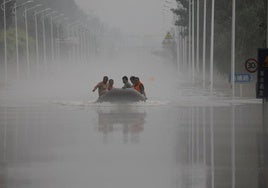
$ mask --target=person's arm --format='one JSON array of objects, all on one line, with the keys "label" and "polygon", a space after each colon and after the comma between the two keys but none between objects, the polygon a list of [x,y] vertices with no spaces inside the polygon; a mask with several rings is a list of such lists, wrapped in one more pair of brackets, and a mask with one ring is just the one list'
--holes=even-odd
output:
[{"label": "person's arm", "polygon": [[143,83],[142,85],[141,83],[140,88],[141,94],[143,94],[145,98],[146,101],[147,99],[145,91]]},{"label": "person's arm", "polygon": [[145,92],[144,85],[142,83],[140,86],[141,95],[142,93],[145,97]]},{"label": "person's arm", "polygon": [[99,87],[100,83],[98,83],[94,88],[92,91],[95,92],[95,90]]}]

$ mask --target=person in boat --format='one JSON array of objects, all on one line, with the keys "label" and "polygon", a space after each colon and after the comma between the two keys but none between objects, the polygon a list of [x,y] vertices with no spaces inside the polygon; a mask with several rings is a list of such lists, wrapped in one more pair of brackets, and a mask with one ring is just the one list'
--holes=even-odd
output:
[{"label": "person in boat", "polygon": [[115,87],[113,87],[114,83],[114,80],[113,79],[109,79],[108,84],[108,89],[107,87],[108,91],[109,91]]},{"label": "person in boat", "polygon": [[96,89],[98,89],[98,92],[99,96],[103,95],[106,91],[107,93],[108,85],[108,76],[104,76],[102,81],[97,84],[92,91],[95,92]]},{"label": "person in boat", "polygon": [[130,79],[130,80],[132,84],[132,89],[134,87],[135,81],[135,76],[131,76]]},{"label": "person in boat", "polygon": [[123,76],[122,79],[122,80],[124,84],[122,88],[122,89],[131,88],[132,87],[128,80],[128,77],[127,76]]},{"label": "person in boat", "polygon": [[143,96],[147,99],[145,92],[145,90],[144,86],[141,81],[140,81],[138,77],[135,77],[133,87],[134,89],[143,95],[145,95]]}]

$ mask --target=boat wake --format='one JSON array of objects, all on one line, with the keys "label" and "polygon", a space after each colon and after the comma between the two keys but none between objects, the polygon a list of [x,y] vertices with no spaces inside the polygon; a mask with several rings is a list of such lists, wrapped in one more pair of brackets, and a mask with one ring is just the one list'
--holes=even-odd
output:
[{"label": "boat wake", "polygon": [[169,101],[151,100],[147,100],[146,102],[140,101],[140,102],[122,103],[116,103],[104,102],[100,103],[95,101],[97,100],[92,101],[91,100],[87,101],[55,101],[52,103],[64,106],[74,106],[87,107],[94,106],[98,107],[113,106],[123,105],[126,106],[135,106],[140,107],[145,106],[143,107],[150,106],[165,106],[170,104],[170,102]]}]

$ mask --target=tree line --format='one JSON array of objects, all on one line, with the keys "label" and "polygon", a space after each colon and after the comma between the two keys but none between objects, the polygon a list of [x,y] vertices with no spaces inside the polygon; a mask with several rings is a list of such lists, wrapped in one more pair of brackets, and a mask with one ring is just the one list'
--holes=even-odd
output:
[{"label": "tree line", "polygon": [[[267,0],[236,0],[236,53],[235,58],[236,66],[236,70],[241,72],[244,71],[244,63],[247,58],[255,58],[257,55],[257,49],[260,48],[265,47],[266,41],[266,14]],[[215,0],[215,21],[214,36],[214,64],[218,71],[224,74],[230,73],[231,51],[231,42],[232,20],[232,0]],[[171,10],[177,18],[175,24],[177,26],[185,28],[181,34],[183,36],[187,37],[189,29],[189,0],[176,0],[177,8]],[[209,61],[211,26],[212,4],[212,0],[207,0],[206,9],[207,7],[206,26],[206,41],[207,46],[206,55],[207,64]],[[200,31],[199,35],[200,41],[200,57],[196,58],[202,59],[203,28],[204,0],[200,0]],[[195,8],[195,22],[197,18],[196,15],[196,5]],[[198,1],[192,0],[196,3]],[[195,35],[197,34],[195,30]]]}]

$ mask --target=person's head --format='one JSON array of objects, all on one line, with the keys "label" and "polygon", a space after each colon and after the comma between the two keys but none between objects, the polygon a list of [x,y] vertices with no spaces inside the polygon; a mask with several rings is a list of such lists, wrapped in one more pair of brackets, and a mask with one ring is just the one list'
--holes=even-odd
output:
[{"label": "person's head", "polygon": [[140,81],[139,78],[140,77],[135,77],[134,82],[136,84]]},{"label": "person's head", "polygon": [[131,76],[130,79],[131,83],[134,84],[135,82],[135,76]]},{"label": "person's head", "polygon": [[127,83],[128,81],[128,77],[127,76],[123,76],[122,79],[123,83]]},{"label": "person's head", "polygon": [[112,86],[113,86],[114,82],[114,80],[112,79],[109,80],[109,85]]},{"label": "person's head", "polygon": [[103,83],[105,83],[105,85],[108,81],[108,76],[104,76],[103,79]]}]

